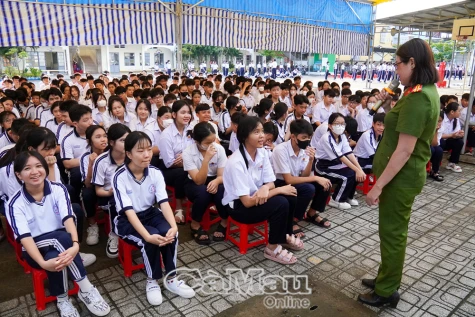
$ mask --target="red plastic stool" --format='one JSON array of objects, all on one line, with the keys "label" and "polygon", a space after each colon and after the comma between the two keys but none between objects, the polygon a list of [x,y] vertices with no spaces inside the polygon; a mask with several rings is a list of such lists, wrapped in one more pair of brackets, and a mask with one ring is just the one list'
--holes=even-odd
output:
[{"label": "red plastic stool", "polygon": [[[236,221],[229,217],[228,222],[226,234],[226,239],[230,241],[237,246],[238,246],[241,254],[246,254],[248,249],[262,244],[267,245],[268,241],[268,224],[266,220],[262,222],[254,224],[243,224]],[[254,231],[262,237],[262,238],[250,243],[248,241],[248,235],[253,233]],[[232,236],[232,234],[237,233],[238,231],[240,236],[239,241]],[[260,229],[256,228],[260,226],[264,226],[264,232]],[[233,224],[239,228],[234,229],[230,229]]]},{"label": "red plastic stool", "polygon": [[120,238],[119,239],[119,260],[123,267],[124,271],[124,276],[129,277],[133,276],[132,275],[133,271],[142,269],[144,268],[144,264],[133,264],[132,257],[132,251],[137,250],[137,249],[134,245],[129,244]]},{"label": "red plastic stool", "polygon": [[[98,207],[97,205],[96,210],[95,220],[98,225],[103,224],[104,224],[104,230],[106,234],[108,236],[111,230],[110,219],[109,214],[100,207]],[[103,217],[101,218],[99,217],[99,213],[101,213],[102,211]]]},{"label": "red plastic stool", "polygon": [[431,162],[429,161],[426,165],[426,172],[429,173],[431,172]]},{"label": "red plastic stool", "polygon": [[13,231],[7,221],[6,223],[7,241],[12,245],[15,251],[16,259],[19,264],[23,267],[25,273],[27,274],[31,273],[30,267],[27,263],[23,258],[22,249],[22,245],[14,239],[14,236]]},{"label": "red plastic stool", "polygon": [[[46,271],[29,267],[32,273],[33,279],[34,293],[36,301],[36,307],[38,311],[42,311],[46,308],[46,304],[56,300],[56,296],[46,296],[44,288],[44,282],[47,278]],[[76,295],[79,290],[79,286],[74,281],[74,287],[68,291],[68,295]]]},{"label": "red plastic stool", "polygon": [[[361,190],[365,196],[369,191],[370,191],[376,182],[376,176],[373,174],[368,174],[367,173],[366,178],[362,185],[361,184],[361,183],[357,185],[356,189]],[[371,177],[372,179],[372,180],[370,179]]]},{"label": "red plastic stool", "polygon": [[171,186],[166,185],[166,191],[169,192],[169,196],[168,194],[169,199],[169,203],[173,211],[176,209],[176,204],[175,189]]},{"label": "red plastic stool", "polygon": [[[217,209],[213,203],[209,204],[205,213],[200,224],[205,231],[209,230],[212,225],[221,221],[221,219],[218,215]],[[187,207],[186,218],[186,222],[190,222],[192,221],[191,208],[192,204],[190,202]],[[217,215],[216,216],[215,218],[211,220],[211,214]]]}]

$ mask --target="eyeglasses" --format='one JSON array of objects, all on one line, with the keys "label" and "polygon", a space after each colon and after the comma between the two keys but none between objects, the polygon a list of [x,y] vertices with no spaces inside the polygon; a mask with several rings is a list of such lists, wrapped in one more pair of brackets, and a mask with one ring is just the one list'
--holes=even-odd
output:
[{"label": "eyeglasses", "polygon": [[395,65],[395,69],[397,69],[399,64],[404,63],[402,61],[400,62],[396,62]]}]

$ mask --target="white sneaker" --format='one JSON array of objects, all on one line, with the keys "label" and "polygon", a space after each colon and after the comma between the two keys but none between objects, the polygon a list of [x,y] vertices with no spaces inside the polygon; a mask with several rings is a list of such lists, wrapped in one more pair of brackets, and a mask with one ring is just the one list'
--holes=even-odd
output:
[{"label": "white sneaker", "polygon": [[165,288],[171,292],[176,294],[184,298],[191,298],[195,296],[195,292],[192,288],[187,285],[182,281],[179,281],[176,277],[172,279],[164,281],[164,284]]},{"label": "white sneaker", "polygon": [[95,245],[99,243],[99,228],[97,224],[97,223],[93,225],[92,225],[87,228],[87,236],[86,241],[87,245],[91,245],[89,246]]},{"label": "white sneaker", "polygon": [[342,210],[351,209],[351,205],[349,203],[345,202],[337,202],[332,199],[334,198],[331,198],[329,202],[329,205],[332,207],[337,208]]},{"label": "white sneaker", "polygon": [[87,267],[91,265],[96,262],[96,256],[93,254],[83,253],[79,253],[80,256],[83,262],[84,267]]},{"label": "white sneaker", "polygon": [[107,304],[99,293],[96,287],[93,287],[88,293],[84,293],[80,291],[78,293],[79,298],[86,306],[91,313],[97,316],[105,316],[110,313],[110,308],[108,304]]},{"label": "white sneaker", "polygon": [[118,236],[115,234],[111,232],[108,239],[106,249],[106,255],[110,258],[117,258],[118,256]]},{"label": "white sneaker", "polygon": [[352,206],[358,206],[359,204],[357,200],[355,199],[348,199],[347,202]]},{"label": "white sneaker", "polygon": [[161,290],[159,285],[157,281],[155,280],[147,280],[146,291],[146,293],[147,299],[150,305],[157,306],[161,304],[163,299],[162,298]]},{"label": "white sneaker", "polygon": [[63,317],[78,317],[80,316],[77,310],[69,300],[68,298],[68,300],[58,301],[57,304],[58,309],[60,312],[60,316]]},{"label": "white sneaker", "polygon": [[454,163],[448,163],[446,167],[446,169],[451,170],[458,173],[462,172],[462,171],[461,167],[457,165]]}]

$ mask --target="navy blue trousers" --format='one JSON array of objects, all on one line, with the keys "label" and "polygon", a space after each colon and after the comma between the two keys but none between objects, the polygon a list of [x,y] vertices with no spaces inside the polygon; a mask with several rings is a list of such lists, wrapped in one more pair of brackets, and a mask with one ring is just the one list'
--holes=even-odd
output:
[{"label": "navy blue trousers", "polygon": [[431,151],[432,153],[430,161],[431,163],[431,169],[436,175],[439,171],[440,165],[442,161],[443,155],[443,150],[441,146],[431,146]]},{"label": "navy blue trousers", "polygon": [[353,199],[357,184],[356,180],[356,176],[355,172],[351,169],[347,167],[342,169],[330,169],[320,168],[317,164],[315,171],[318,175],[326,178],[330,180],[333,184],[337,184],[334,192],[332,197],[334,201],[341,202],[345,202],[349,199]]},{"label": "navy blue trousers", "polygon": [[[142,254],[147,276],[152,279],[158,279],[162,278],[162,272],[160,256],[161,256],[165,267],[166,273],[172,273],[169,275],[174,277],[176,268],[177,258],[178,232],[174,242],[164,246],[160,246],[145,241],[129,222],[126,215],[122,215],[115,219],[116,225],[116,234],[126,242],[140,249]],[[144,211],[137,213],[137,216],[145,228],[151,235],[156,234],[165,236],[168,231],[171,227],[163,215],[160,209],[152,207]]]},{"label": "navy blue trousers", "polygon": [[[68,290],[68,274],[73,281],[80,281],[87,275],[81,258],[78,252],[71,264],[66,268],[59,272],[55,272],[45,271],[48,277],[50,294],[54,296],[65,294]],[[47,233],[34,238],[33,238],[40,253],[46,261],[58,257],[59,254],[72,247],[73,243],[70,234],[64,230],[59,230]],[[29,255],[26,251],[23,251],[23,256],[30,266],[37,269],[42,269]]]},{"label": "navy blue trousers", "polygon": [[228,214],[226,208],[222,204],[222,200],[224,193],[224,188],[223,184],[220,184],[216,194],[212,194],[206,191],[207,185],[216,177],[208,177],[206,183],[202,185],[197,185],[192,179],[191,181],[187,176],[187,180],[185,182],[185,189],[186,197],[193,203],[192,208],[192,218],[194,221],[201,222],[209,204],[214,203],[221,219],[228,219]]}]

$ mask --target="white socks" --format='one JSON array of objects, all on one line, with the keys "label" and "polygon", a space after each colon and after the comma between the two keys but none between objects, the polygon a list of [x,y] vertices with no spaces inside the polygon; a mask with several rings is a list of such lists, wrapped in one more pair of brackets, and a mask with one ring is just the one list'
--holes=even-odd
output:
[{"label": "white socks", "polygon": [[93,286],[88,279],[86,275],[82,280],[76,282],[79,286],[81,292],[84,293],[88,293],[93,287]]}]

